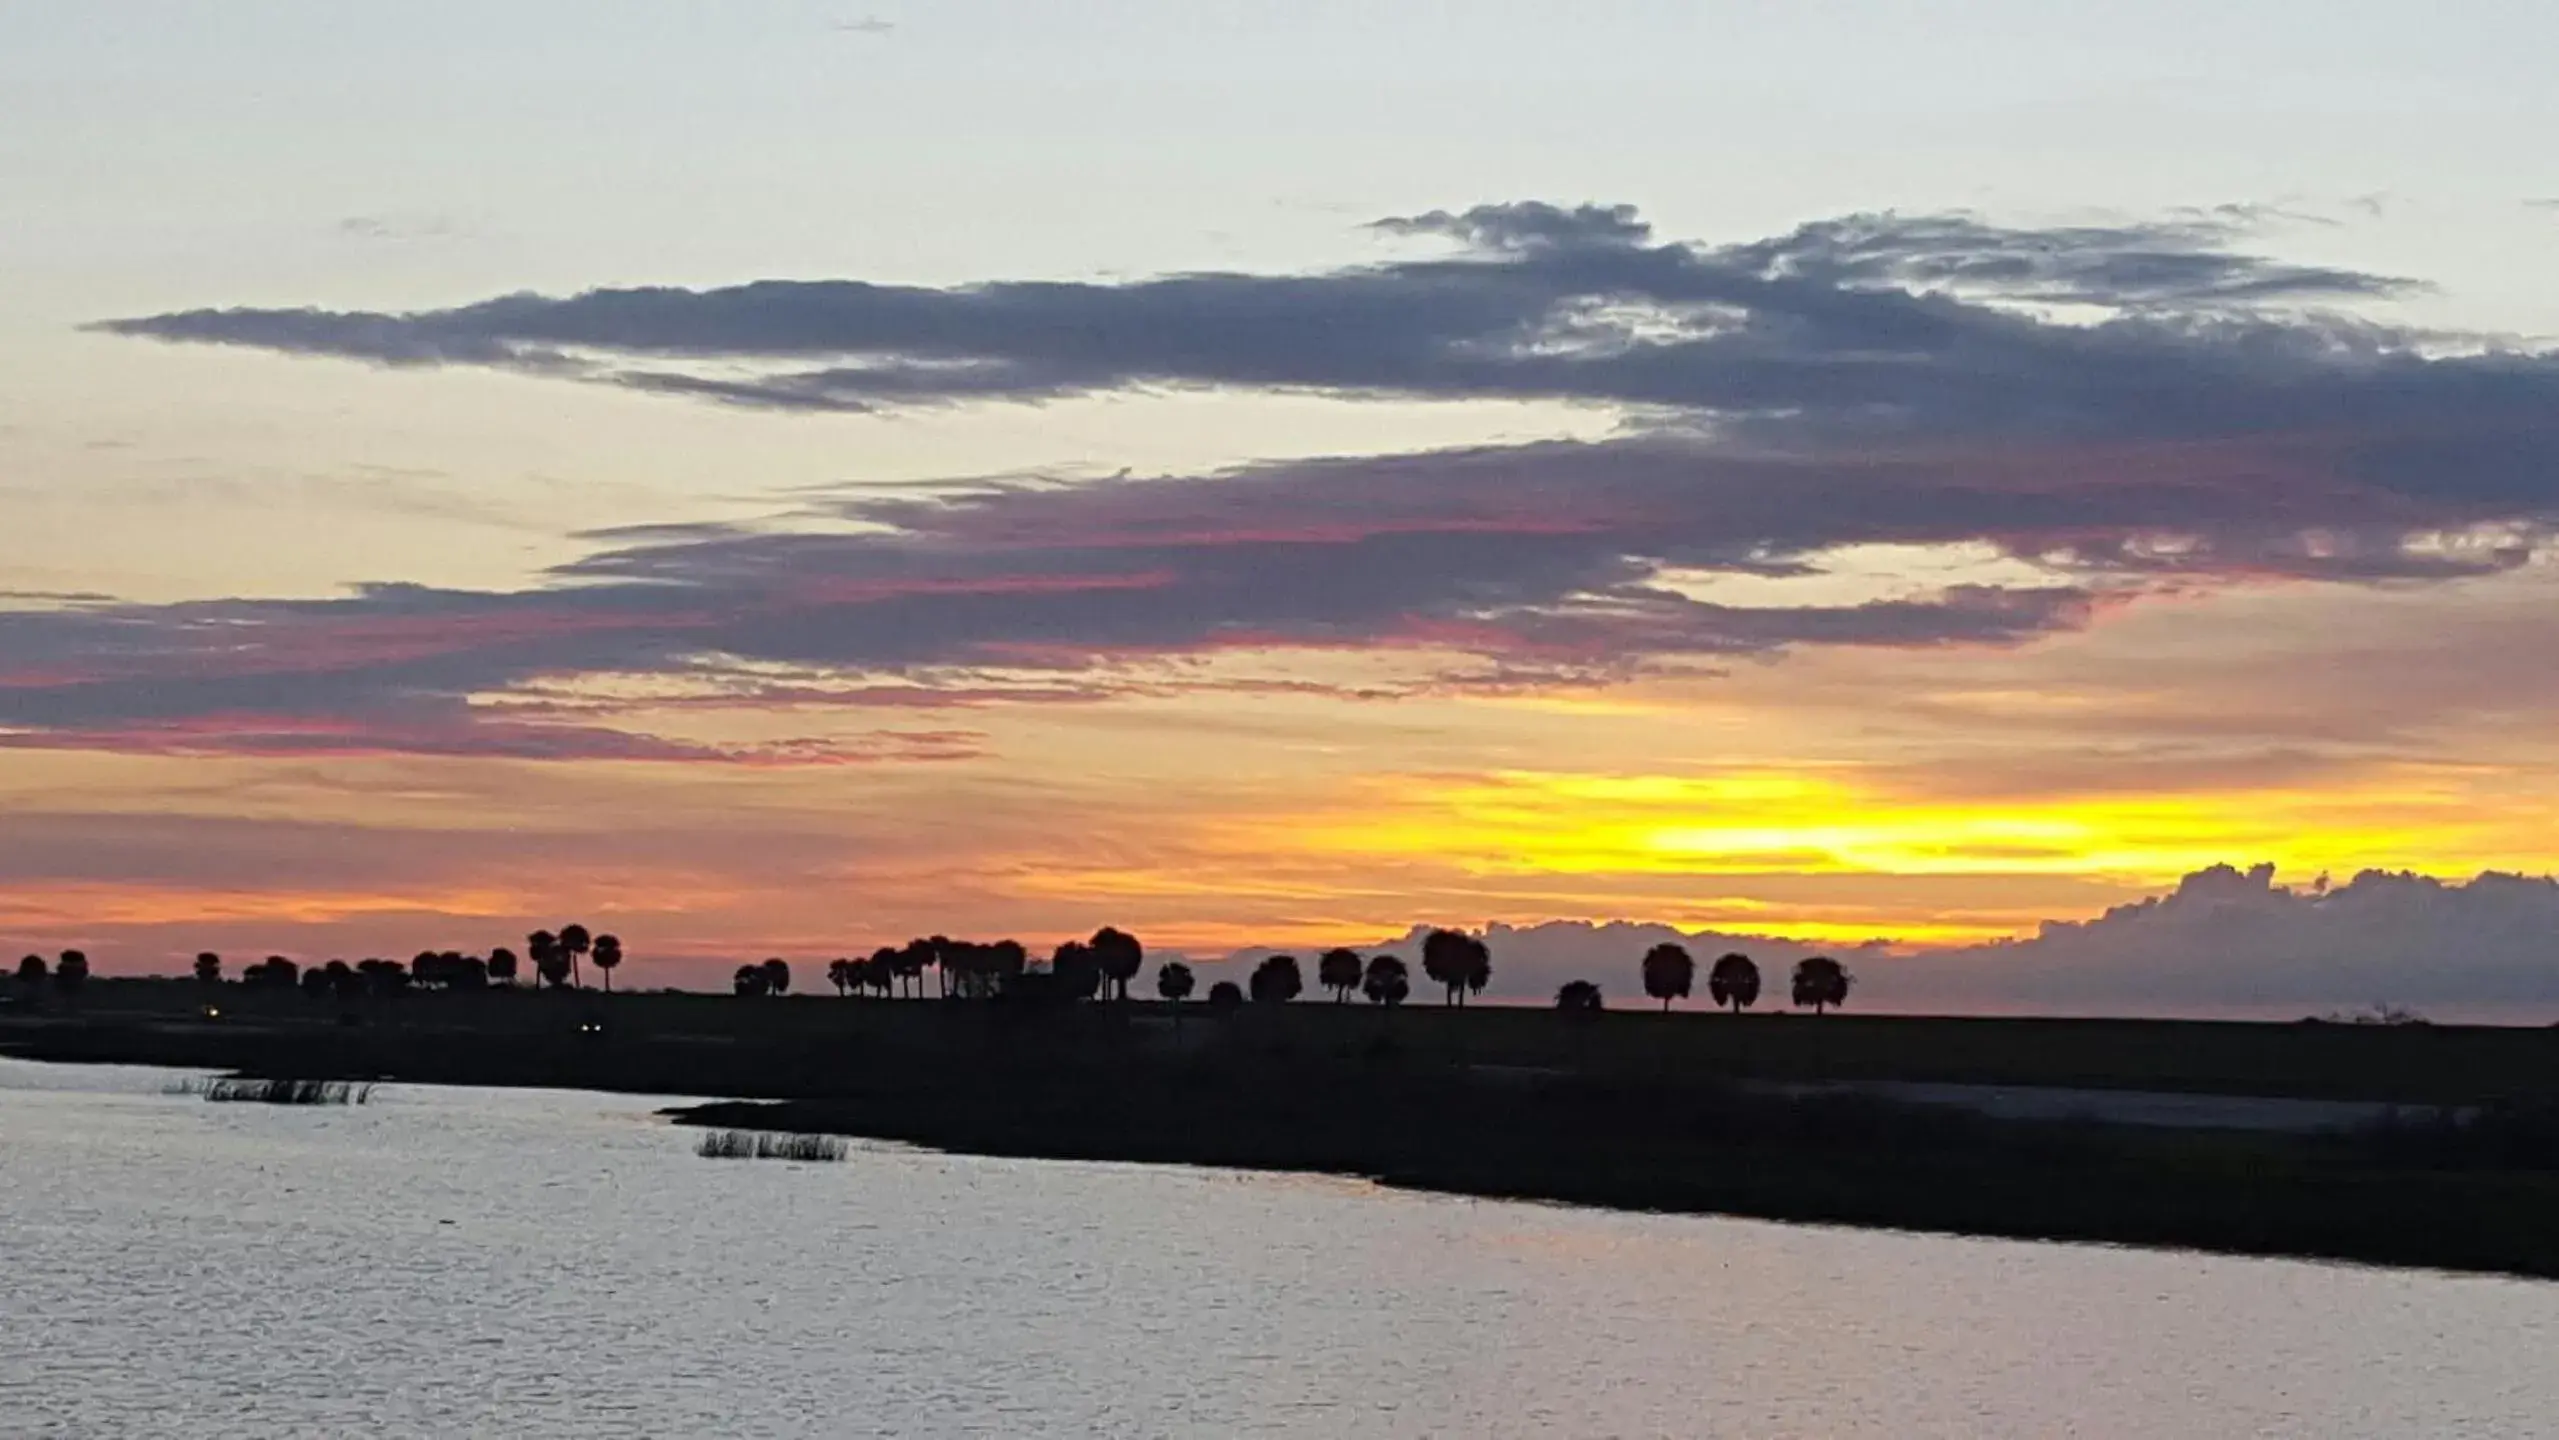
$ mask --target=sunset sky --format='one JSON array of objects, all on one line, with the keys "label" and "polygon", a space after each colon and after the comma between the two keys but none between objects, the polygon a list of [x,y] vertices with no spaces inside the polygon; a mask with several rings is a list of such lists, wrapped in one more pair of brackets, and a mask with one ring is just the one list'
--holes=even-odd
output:
[{"label": "sunset sky", "polygon": [[2435,26],[2356,0],[2197,3],[1904,5],[1000,3],[135,4],[0,7],[0,946],[88,946],[107,968],[158,969],[197,949],[320,956],[484,947],[572,917],[625,936],[640,984],[736,955],[832,956],[931,930],[1048,942],[1110,922],[1188,952],[1371,941],[1423,924],[1635,919],[1835,943],[1965,946],[2140,899],[2212,864],[2272,862],[2287,884],[2379,866],[2454,878],[2559,863],[2559,280],[2559,7],[2477,0]]}]

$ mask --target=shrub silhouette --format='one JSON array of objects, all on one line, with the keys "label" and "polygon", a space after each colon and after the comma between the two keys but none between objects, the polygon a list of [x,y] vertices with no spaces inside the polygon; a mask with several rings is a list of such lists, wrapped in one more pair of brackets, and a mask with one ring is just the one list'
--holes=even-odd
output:
[{"label": "shrub silhouette", "polygon": [[1210,986],[1205,1002],[1212,1013],[1221,1015],[1233,1012],[1241,1006],[1244,1000],[1243,991],[1231,981],[1221,979]]},{"label": "shrub silhouette", "polygon": [[1557,991],[1555,1005],[1558,1010],[1573,1015],[1596,1015],[1605,1007],[1600,987],[1594,982],[1584,979],[1577,979],[1563,984]]},{"label": "shrub silhouette", "polygon": [[733,992],[740,996],[755,997],[769,994],[769,984],[764,967],[756,964],[741,964],[733,974]]},{"label": "shrub silhouette", "polygon": [[1053,952],[1049,968],[1051,983],[1059,996],[1071,1000],[1091,999],[1100,991],[1104,977],[1099,959],[1090,946],[1080,941],[1070,940],[1060,944]]},{"label": "shrub silhouette", "polygon": [[1409,977],[1407,968],[1402,960],[1392,955],[1380,955],[1371,959],[1364,974],[1361,988],[1364,995],[1372,1004],[1389,1007],[1401,1004],[1409,995]]},{"label": "shrub silhouette", "polygon": [[409,972],[410,981],[420,986],[444,990],[477,990],[486,988],[490,977],[491,961],[450,951],[421,953],[412,960]]},{"label": "shrub silhouette", "polygon": [[[411,970],[397,962],[378,958],[366,958],[353,967],[353,988],[355,993],[379,997],[390,997],[405,993],[412,981]],[[458,970],[465,962],[465,956],[448,952],[437,957],[439,963]]]},{"label": "shrub silhouette", "polygon": [[353,1000],[361,997],[368,985],[368,977],[341,959],[331,959],[321,972],[325,978],[326,992],[342,1000]]},{"label": "shrub silhouette", "polygon": [[1296,999],[1303,991],[1303,980],[1299,965],[1294,955],[1267,956],[1255,969],[1248,979],[1249,995],[1253,1001],[1265,1003],[1285,1003]]},{"label": "shrub silhouette", "polygon": [[1652,946],[1641,959],[1641,974],[1643,989],[1648,997],[1661,1001],[1663,1010],[1667,1012],[1673,1000],[1687,998],[1692,992],[1696,964],[1685,948],[1677,944],[1666,942]]},{"label": "shrub silhouette", "polygon": [[282,956],[269,956],[263,961],[250,965],[242,973],[242,984],[247,987],[262,990],[291,990],[299,986],[299,967],[291,960]]},{"label": "shrub silhouette", "polygon": [[76,996],[84,989],[90,975],[88,958],[83,951],[72,949],[60,952],[53,970],[53,983],[56,990],[67,997]]},{"label": "shrub silhouette", "polygon": [[513,951],[505,947],[498,947],[491,950],[485,965],[487,978],[494,984],[512,986],[518,975],[518,958]]}]

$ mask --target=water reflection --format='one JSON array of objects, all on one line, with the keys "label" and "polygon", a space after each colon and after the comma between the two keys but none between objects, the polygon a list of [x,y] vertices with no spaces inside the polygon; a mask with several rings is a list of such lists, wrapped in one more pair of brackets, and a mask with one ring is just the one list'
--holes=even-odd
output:
[{"label": "water reflection", "polygon": [[0,1064],[0,1252],[10,1344],[0,1347],[0,1434],[162,1436],[1718,1435],[1927,1436],[2544,1436],[2559,1408],[2559,1285],[2315,1265],[1605,1213],[1384,1192],[1338,1179],[986,1159],[866,1145],[841,1165],[706,1162],[634,1097],[385,1087],[367,1107],[282,1109],[165,1096],[163,1072]]}]

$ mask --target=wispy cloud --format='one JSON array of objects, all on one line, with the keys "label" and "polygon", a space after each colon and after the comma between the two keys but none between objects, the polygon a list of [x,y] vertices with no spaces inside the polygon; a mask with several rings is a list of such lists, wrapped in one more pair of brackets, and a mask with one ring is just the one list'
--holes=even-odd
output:
[{"label": "wispy cloud", "polygon": [[384,242],[412,242],[455,238],[464,232],[461,223],[452,216],[428,212],[387,212],[349,216],[341,219],[335,227],[339,236],[354,240]]},{"label": "wispy cloud", "polygon": [[[981,399],[1034,400],[1155,384],[1301,388],[1349,393],[1596,400],[1689,410],[1805,444],[1844,433],[2187,434],[2228,427],[2255,406],[2333,404],[2374,387],[2358,368],[2389,357],[2403,337],[2381,328],[2266,309],[2367,298],[2406,288],[2391,278],[2276,262],[2226,249],[2238,227],[2220,220],[2016,231],[1961,216],[1859,216],[1814,224],[1766,241],[1711,249],[1657,242],[1630,208],[1525,204],[1387,219],[1387,232],[1456,240],[1460,254],[1305,275],[1187,274],[1121,284],[998,282],[944,289],[836,281],[767,281],[715,290],[621,289],[557,298],[520,294],[444,311],[201,310],[105,322],[109,332],[416,365],[503,366],[768,409],[858,410]],[[2040,320],[2018,307],[2055,303],[2100,308],[2114,318],[2097,326]]]}]

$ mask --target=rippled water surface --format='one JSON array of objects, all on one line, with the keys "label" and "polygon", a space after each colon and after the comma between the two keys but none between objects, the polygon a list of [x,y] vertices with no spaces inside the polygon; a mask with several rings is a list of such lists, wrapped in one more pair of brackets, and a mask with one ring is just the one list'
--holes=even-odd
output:
[{"label": "rippled water surface", "polygon": [[1393,1193],[1333,1180],[861,1150],[837,1166],[700,1160],[646,1100],[589,1094],[385,1087],[367,1107],[292,1110],[163,1094],[165,1072],[0,1063],[0,1435],[77,1437],[1228,1435],[1360,1436],[2301,1437],[2548,1436],[2559,1432],[2559,1286],[2420,1273],[1605,1213]]}]

